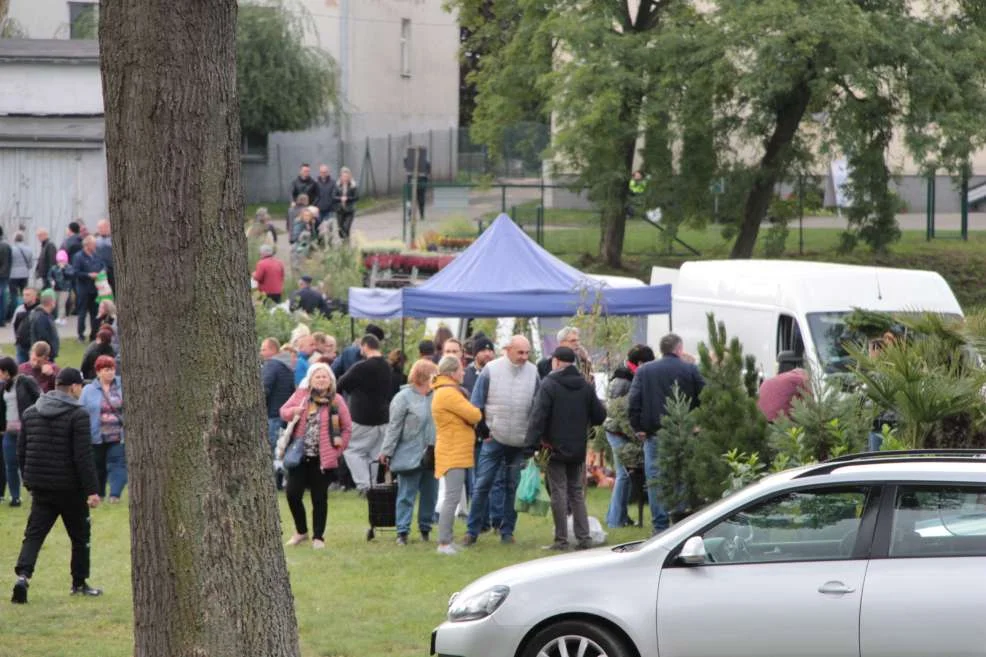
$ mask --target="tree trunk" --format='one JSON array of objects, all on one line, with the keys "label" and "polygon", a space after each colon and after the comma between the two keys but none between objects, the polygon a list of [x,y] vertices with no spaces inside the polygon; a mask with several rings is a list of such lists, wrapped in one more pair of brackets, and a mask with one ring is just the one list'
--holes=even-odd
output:
[{"label": "tree trunk", "polygon": [[[629,200],[629,181],[632,171],[637,135],[633,134],[614,143],[616,158],[620,163],[622,176],[614,177],[612,182],[608,183],[603,203],[602,217],[603,225],[600,249],[604,262],[611,268],[622,268],[622,254],[625,236],[627,204]],[[620,125],[637,125],[639,121],[640,97],[632,104],[629,99],[624,98],[619,117]]]},{"label": "tree trunk", "polygon": [[759,170],[745,203],[743,220],[735,243],[730,258],[752,258],[761,223],[765,218],[776,186],[783,172],[787,159],[789,147],[794,138],[811,99],[811,91],[808,80],[804,80],[779,102],[776,112],[776,121],[774,130],[766,144],[765,151],[759,165]]},{"label": "tree trunk", "polygon": [[101,0],[100,26],[111,217],[114,221],[127,415],[135,653],[136,657],[296,657],[299,653],[296,618],[284,555],[266,435],[250,294],[239,161],[239,115],[235,61],[236,0]]}]

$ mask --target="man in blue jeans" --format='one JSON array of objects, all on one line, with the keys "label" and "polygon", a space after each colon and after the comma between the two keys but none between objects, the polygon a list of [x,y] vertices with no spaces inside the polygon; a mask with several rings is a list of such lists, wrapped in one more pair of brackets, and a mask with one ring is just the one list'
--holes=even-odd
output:
[{"label": "man in blue jeans", "polygon": [[539,384],[537,369],[529,360],[531,346],[524,336],[514,336],[505,350],[505,355],[494,360],[484,367],[476,382],[471,399],[473,405],[483,410],[489,434],[482,444],[476,470],[476,482],[467,523],[467,532],[462,543],[466,547],[474,544],[488,518],[491,493],[498,469],[503,469],[505,480],[503,518],[499,529],[502,544],[514,544],[514,532],[517,516],[513,503],[514,496],[524,462],[525,442],[529,419]]},{"label": "man in blue jeans", "polygon": [[659,345],[661,358],[638,367],[631,384],[628,403],[629,424],[643,444],[645,474],[648,484],[648,498],[651,514],[653,534],[661,532],[669,527],[669,517],[659,497],[659,483],[658,446],[656,435],[661,425],[661,420],[665,413],[667,399],[671,396],[676,384],[684,396],[691,400],[692,408],[698,406],[700,393],[704,386],[704,381],[692,358],[684,353],[683,343],[680,337],[672,333],[662,338]]},{"label": "man in blue jeans", "polygon": [[[290,352],[279,353],[279,346],[277,340],[273,338],[267,338],[262,342],[261,351],[261,357],[263,361],[262,378],[267,409],[268,427],[268,434],[272,457],[283,425],[279,412],[280,408],[291,396],[295,389]],[[279,471],[276,475],[276,483],[279,491],[282,487],[282,476]]]}]

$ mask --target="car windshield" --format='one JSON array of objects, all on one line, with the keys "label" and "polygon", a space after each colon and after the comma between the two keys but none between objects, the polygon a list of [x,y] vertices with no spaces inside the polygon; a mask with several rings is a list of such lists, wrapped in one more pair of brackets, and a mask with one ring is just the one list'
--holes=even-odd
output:
[{"label": "car windshield", "polygon": [[[827,374],[848,372],[853,364],[853,360],[846,349],[846,345],[865,343],[866,339],[864,335],[849,330],[845,325],[845,320],[851,311],[838,311],[832,312],[808,313],[806,317],[811,336],[821,368]],[[887,313],[896,316],[914,315],[917,313],[902,311]],[[958,316],[946,315],[951,318]]]}]

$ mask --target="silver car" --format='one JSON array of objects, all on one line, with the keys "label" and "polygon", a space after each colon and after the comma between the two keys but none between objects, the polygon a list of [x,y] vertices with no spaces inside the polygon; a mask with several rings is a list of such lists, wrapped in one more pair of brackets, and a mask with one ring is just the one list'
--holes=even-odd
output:
[{"label": "silver car", "polygon": [[986,657],[986,452],[956,451],[851,456],[773,475],[707,508],[648,541],[533,561],[502,569],[474,582],[450,599],[447,620],[432,633],[431,654],[452,657]]}]

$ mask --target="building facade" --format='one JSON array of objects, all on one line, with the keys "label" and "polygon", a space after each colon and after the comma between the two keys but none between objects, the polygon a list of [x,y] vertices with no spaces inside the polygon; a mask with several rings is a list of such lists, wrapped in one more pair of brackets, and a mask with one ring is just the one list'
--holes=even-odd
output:
[{"label": "building facade", "polygon": [[[307,42],[331,55],[338,65],[344,115],[330,123],[299,132],[254,136],[243,148],[243,190],[248,202],[285,201],[300,162],[328,163],[335,173],[340,166],[350,166],[357,180],[395,179],[403,173],[402,159],[408,145],[432,146],[431,161],[436,177],[454,176],[458,113],[458,54],[459,32],[455,16],[442,10],[442,0],[294,0],[293,8],[305,19]],[[34,52],[45,49],[43,43],[70,42],[95,38],[99,3],[61,0],[9,0],[8,32],[38,43]],[[52,67],[31,62],[30,83],[64,96],[64,103],[80,105],[68,114],[103,117],[98,61],[93,58],[88,75],[74,74],[69,81],[63,72],[51,78]],[[0,103],[8,102],[7,79],[23,79],[26,73],[3,72],[12,62],[0,63]],[[78,93],[66,93],[58,84],[89,85]],[[96,211],[80,206],[80,212],[105,213],[105,209]],[[15,112],[0,105],[0,115]],[[101,144],[102,130],[100,119],[98,133]]]}]

